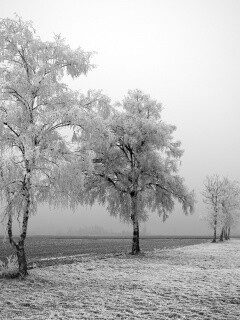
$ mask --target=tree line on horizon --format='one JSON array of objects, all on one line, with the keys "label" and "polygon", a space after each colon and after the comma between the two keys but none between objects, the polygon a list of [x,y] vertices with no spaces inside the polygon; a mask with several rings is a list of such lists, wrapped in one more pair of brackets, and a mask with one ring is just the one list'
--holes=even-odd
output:
[{"label": "tree line on horizon", "polygon": [[235,226],[239,222],[240,214],[240,185],[238,181],[232,181],[225,177],[221,177],[215,174],[207,177],[204,183],[204,189],[202,193],[204,203],[207,205],[207,211],[202,215],[202,219],[205,220],[213,231],[213,238],[212,242],[217,242],[217,230],[220,229],[219,236],[219,241],[228,240],[230,239],[230,234],[231,228]]},{"label": "tree line on horizon", "polygon": [[[3,214],[6,224],[9,241],[16,251],[19,268],[19,275],[22,279],[28,274],[25,247],[29,217],[36,212],[38,204],[45,203],[52,205],[69,207],[74,210],[81,204],[97,204],[105,205],[110,214],[133,224],[132,254],[140,253],[139,236],[139,222],[147,220],[149,212],[157,212],[164,222],[173,210],[176,199],[180,203],[185,214],[193,212],[195,200],[194,192],[188,190],[182,177],[177,174],[183,152],[180,147],[181,143],[172,137],[176,127],[163,121],[161,115],[162,105],[140,90],[130,90],[121,103],[112,103],[109,97],[98,91],[90,90],[85,94],[71,90],[63,80],[69,77],[74,79],[87,74],[95,67],[91,62],[92,54],[81,49],[72,50],[60,36],[55,35],[53,41],[42,41],[36,34],[31,22],[26,22],[16,15],[15,19],[0,19],[0,26],[0,149],[0,190],[1,200],[5,207]],[[18,238],[13,236],[12,225],[15,218],[21,221],[21,231]],[[225,203],[221,202],[223,212],[229,209],[230,198],[225,198]]]}]

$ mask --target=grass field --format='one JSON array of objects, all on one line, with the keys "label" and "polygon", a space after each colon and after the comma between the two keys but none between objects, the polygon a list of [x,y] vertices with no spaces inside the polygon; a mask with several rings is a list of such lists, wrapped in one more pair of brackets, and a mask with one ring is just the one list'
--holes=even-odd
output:
[{"label": "grass field", "polygon": [[1,279],[0,304],[0,320],[18,320],[29,319],[33,320],[62,319],[127,319],[152,319],[167,320],[171,319],[186,320],[240,320],[240,240],[231,240],[227,242],[214,244],[206,243],[172,249],[157,250],[135,257],[123,254],[118,256],[112,255],[97,257],[87,257],[80,262],[33,269],[27,279],[23,281],[15,279]]}]

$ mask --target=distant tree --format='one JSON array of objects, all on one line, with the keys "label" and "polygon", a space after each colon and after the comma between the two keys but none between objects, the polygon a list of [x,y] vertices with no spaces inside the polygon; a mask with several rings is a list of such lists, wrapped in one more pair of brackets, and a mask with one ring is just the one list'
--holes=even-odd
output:
[{"label": "distant tree", "polygon": [[[47,200],[47,194],[54,181],[54,171],[62,161],[68,161],[69,149],[60,130],[73,124],[77,120],[79,124],[83,116],[82,108],[86,107],[79,96],[74,92],[70,91],[62,81],[64,74],[75,78],[87,73],[92,67],[90,63],[91,53],[86,53],[80,49],[72,50],[60,36],[55,36],[53,42],[44,42],[36,35],[31,22],[25,22],[17,16],[16,19],[0,19],[0,84],[1,88],[0,95],[0,140],[1,148],[0,177],[0,188],[2,200],[6,205],[5,215],[7,219],[7,229],[10,243],[15,247],[17,253],[19,266],[19,275],[24,278],[27,274],[27,265],[24,247],[26,236],[29,216],[36,211],[36,206],[39,201]],[[14,215],[22,218],[21,231],[18,241],[12,235],[12,222]]]},{"label": "distant tree", "polygon": [[204,190],[202,194],[204,203],[208,205],[208,210],[204,217],[204,219],[208,222],[210,226],[213,230],[213,238],[212,242],[216,242],[217,238],[217,229],[222,226],[223,214],[223,210],[222,204],[226,196],[228,181],[226,178],[221,178],[217,175],[213,175],[207,177],[204,183]]},{"label": "distant tree", "polygon": [[222,201],[222,228],[220,236],[220,241],[223,241],[223,239],[228,240],[230,239],[230,231],[231,227],[235,225],[238,222],[240,214],[240,186],[238,182],[236,181],[231,181],[227,179],[226,182],[226,190],[224,198]]},{"label": "distant tree", "polygon": [[189,193],[184,185],[183,180],[177,173],[179,161],[183,152],[180,148],[180,142],[174,142],[172,134],[176,130],[175,126],[164,123],[161,119],[161,105],[139,90],[129,91],[123,102],[112,108],[109,116],[101,120],[94,130],[89,133],[85,132],[81,137],[81,145],[92,151],[93,163],[92,171],[87,173],[85,188],[85,201],[91,204],[97,201],[101,204],[107,204],[107,208],[111,215],[118,216],[127,221],[131,221],[133,226],[132,254],[140,253],[139,238],[139,221],[147,219],[148,211],[156,211],[165,220],[174,207],[175,199],[182,204],[183,210],[186,214],[193,211],[194,201],[193,193]]}]

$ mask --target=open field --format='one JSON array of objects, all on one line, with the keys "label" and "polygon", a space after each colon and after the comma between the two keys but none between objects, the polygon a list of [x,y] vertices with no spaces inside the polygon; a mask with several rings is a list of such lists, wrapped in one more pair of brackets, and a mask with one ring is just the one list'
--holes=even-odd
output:
[{"label": "open field", "polygon": [[[35,263],[39,266],[43,266],[57,264],[65,262],[71,262],[71,255],[75,259],[77,255],[81,256],[90,255],[121,253],[129,253],[131,250],[132,238],[120,238],[86,237],[81,238],[79,237],[62,237],[40,236],[34,236],[32,237],[28,237],[26,241],[26,252],[28,260],[30,264]],[[140,239],[141,251],[151,251],[155,249],[173,248],[210,241],[208,239],[198,238],[157,238],[148,237]],[[14,252],[7,239],[3,243],[3,239],[0,239],[0,260],[4,260],[8,256]]]},{"label": "open field", "polygon": [[186,320],[240,320],[240,240],[231,240],[227,242],[214,244],[206,243],[172,249],[157,250],[135,257],[128,255],[102,255],[102,260],[97,257],[87,257],[80,262],[34,269],[30,271],[30,275],[25,281],[1,279],[0,304],[0,320],[25,319],[39,320],[54,319],[144,319],[152,319],[167,320],[171,319]]}]

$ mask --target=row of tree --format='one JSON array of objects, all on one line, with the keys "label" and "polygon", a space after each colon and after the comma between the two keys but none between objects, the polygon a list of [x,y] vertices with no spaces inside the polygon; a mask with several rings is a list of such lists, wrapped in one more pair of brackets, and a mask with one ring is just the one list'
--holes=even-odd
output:
[{"label": "row of tree", "polygon": [[[132,255],[139,253],[139,222],[146,219],[148,212],[157,211],[164,221],[173,209],[175,199],[181,202],[184,213],[193,212],[194,196],[185,186],[183,179],[177,174],[179,162],[183,152],[180,148],[180,143],[172,138],[176,127],[165,123],[161,118],[161,105],[139,90],[130,91],[121,103],[112,104],[109,98],[100,92],[90,91],[85,95],[72,90],[62,81],[68,76],[75,78],[86,74],[94,67],[90,62],[92,54],[81,49],[72,50],[59,35],[51,42],[43,41],[37,36],[32,24],[17,17],[13,19],[1,19],[0,24],[0,187],[1,200],[5,207],[4,214],[7,224],[7,231],[10,243],[16,250],[19,267],[19,275],[24,278],[27,274],[27,264],[24,247],[27,231],[29,217],[37,211],[37,205],[44,202],[51,204],[68,206],[75,208],[80,204],[92,204],[96,202],[106,205],[110,213],[133,223]],[[21,220],[21,230],[19,238],[13,236],[12,227],[14,216]],[[72,134],[72,140],[66,133],[66,127]]]},{"label": "row of tree", "polygon": [[236,181],[232,181],[225,177],[222,178],[217,175],[214,175],[207,178],[204,184],[203,199],[208,207],[208,211],[202,216],[208,223],[213,230],[213,242],[217,242],[217,229],[220,229],[220,234],[219,241],[229,240],[230,236],[230,230],[232,226],[236,225],[239,220],[240,216],[240,184]]}]

